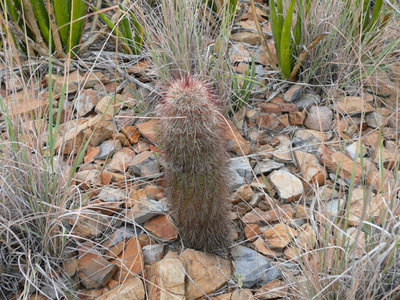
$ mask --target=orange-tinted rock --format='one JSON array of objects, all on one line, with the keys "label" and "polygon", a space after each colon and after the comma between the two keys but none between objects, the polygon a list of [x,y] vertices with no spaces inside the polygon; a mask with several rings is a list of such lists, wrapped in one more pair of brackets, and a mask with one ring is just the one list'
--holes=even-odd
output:
[{"label": "orange-tinted rock", "polygon": [[108,169],[113,172],[119,172],[124,173],[128,167],[128,163],[134,158],[135,154],[131,149],[125,147],[120,150],[116,153],[114,155],[109,165],[108,164]]},{"label": "orange-tinted rock", "polygon": [[156,143],[157,131],[157,121],[155,120],[149,120],[151,121],[147,121],[137,124],[137,127],[141,135],[153,143]]},{"label": "orange-tinted rock", "polygon": [[286,285],[283,281],[276,279],[272,281],[263,286],[260,290],[257,291],[255,295],[256,299],[265,300],[270,299],[274,299],[288,296],[288,285]]},{"label": "orange-tinted rock", "polygon": [[268,246],[273,249],[282,249],[287,246],[291,239],[297,236],[298,235],[297,231],[290,227],[284,224],[280,223],[273,227],[268,229],[264,232],[265,240]]},{"label": "orange-tinted rock", "polygon": [[294,151],[294,156],[299,167],[302,173],[303,178],[306,182],[311,183],[316,183],[319,185],[324,185],[326,180],[327,175],[325,169],[319,162],[318,158],[314,155],[306,152],[298,151]]},{"label": "orange-tinted rock", "polygon": [[243,155],[243,153],[246,155],[250,153],[251,149],[251,146],[249,141],[245,140],[239,132],[236,127],[232,122],[233,121],[228,120],[228,124],[224,123],[225,133],[225,137],[228,143],[228,148],[229,150],[234,152],[238,155]]},{"label": "orange-tinted rock", "polygon": [[276,114],[270,113],[263,113],[259,114],[256,121],[258,126],[267,130],[274,130],[279,129],[284,127],[284,125],[279,119]]},{"label": "orange-tinted rock", "polygon": [[161,215],[153,218],[148,221],[144,224],[145,229],[150,231],[153,234],[159,238],[163,239],[164,240],[173,240],[177,238],[179,232],[175,225],[172,222],[172,221],[168,215]]},{"label": "orange-tinted rock", "polygon": [[138,276],[134,278],[129,278],[123,281],[122,280],[122,284],[107,292],[106,292],[101,296],[95,299],[98,300],[145,300],[145,290],[142,281]]},{"label": "orange-tinted rock", "polygon": [[256,251],[266,256],[275,257],[276,257],[282,254],[281,253],[268,247],[268,246],[264,240],[260,237],[253,243],[253,244]]},{"label": "orange-tinted rock", "polygon": [[141,135],[137,126],[125,126],[121,128],[121,133],[123,133],[131,144],[135,144],[139,141],[140,135]]},{"label": "orange-tinted rock", "polygon": [[111,261],[118,266],[118,270],[115,277],[115,280],[124,280],[125,278],[135,276],[135,274],[139,274],[143,271],[144,265],[144,260],[139,242],[132,236],[127,243],[125,248],[119,256],[118,254],[118,258]]},{"label": "orange-tinted rock", "polygon": [[258,225],[256,224],[248,224],[250,225],[246,225],[245,229],[244,227],[244,233],[247,240],[251,241],[258,237],[257,236],[261,234],[261,231]]}]

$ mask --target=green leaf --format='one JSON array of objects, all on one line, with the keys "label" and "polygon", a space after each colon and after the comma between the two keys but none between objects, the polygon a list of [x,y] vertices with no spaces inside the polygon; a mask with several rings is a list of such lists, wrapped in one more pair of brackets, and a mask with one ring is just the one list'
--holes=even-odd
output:
[{"label": "green leaf", "polygon": [[134,27],[134,31],[135,35],[134,39],[135,43],[134,47],[132,50],[135,55],[140,54],[143,44],[143,39],[144,33],[143,29],[141,25],[137,20],[136,16],[134,15],[132,11],[130,11],[130,13],[132,20],[131,20]]},{"label": "green leaf", "polygon": [[280,47],[280,56],[281,58],[280,63],[280,67],[283,74],[285,78],[289,77],[292,69],[291,54],[291,31],[293,12],[294,12],[295,0],[291,0],[291,1],[288,7],[282,30],[281,42]]},{"label": "green leaf", "polygon": [[370,31],[375,24],[381,12],[381,11],[383,4],[383,0],[376,0],[375,3],[374,8],[373,10],[371,19],[367,31]]},{"label": "green leaf", "polygon": [[278,19],[277,12],[275,7],[274,0],[269,0],[270,16],[271,27],[274,39],[276,52],[278,59],[278,63],[280,66],[280,43],[281,39],[282,27]]},{"label": "green leaf", "polygon": [[71,23],[68,42],[67,47],[67,53],[71,50],[77,45],[79,44],[82,36],[85,19],[84,17],[86,12],[86,3],[82,0],[72,0],[71,5]]},{"label": "green leaf", "polygon": [[66,47],[68,42],[69,25],[70,19],[70,1],[62,0],[52,0],[55,15],[56,21],[58,28],[61,41],[63,45],[63,47]]},{"label": "green leaf", "polygon": [[48,46],[50,40],[49,35],[50,35],[49,28],[49,22],[48,24],[49,18],[46,9],[44,5],[43,1],[34,0],[30,0],[35,17],[42,36]]}]

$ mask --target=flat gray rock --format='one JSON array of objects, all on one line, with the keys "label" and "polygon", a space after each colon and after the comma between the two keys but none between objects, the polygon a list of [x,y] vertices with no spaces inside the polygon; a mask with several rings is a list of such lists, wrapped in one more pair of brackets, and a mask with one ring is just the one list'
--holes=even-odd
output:
[{"label": "flat gray rock", "polygon": [[234,276],[241,283],[244,288],[250,288],[254,286],[262,286],[271,281],[282,277],[280,271],[269,261],[265,257],[254,250],[243,246],[238,245],[231,249],[231,254],[234,261],[235,268],[234,272]]},{"label": "flat gray rock", "polygon": [[232,158],[229,163],[229,168],[231,176],[229,176],[230,180],[230,188],[231,190],[235,190],[241,186],[247,183],[251,183],[253,176],[251,167],[249,163],[249,160],[245,157],[240,157],[236,158]]}]

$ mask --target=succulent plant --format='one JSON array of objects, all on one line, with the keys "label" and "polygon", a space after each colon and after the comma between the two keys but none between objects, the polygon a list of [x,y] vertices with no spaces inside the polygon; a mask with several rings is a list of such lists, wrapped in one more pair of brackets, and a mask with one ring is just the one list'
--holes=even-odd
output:
[{"label": "succulent plant", "polygon": [[223,118],[218,109],[218,102],[206,83],[193,76],[186,76],[183,78],[173,81],[167,89],[157,109],[160,118],[159,139],[165,172],[163,181],[170,206],[171,215],[179,228],[182,239],[187,247],[210,252],[217,252],[226,248],[230,245],[232,237],[232,224],[230,217],[229,189],[227,176],[228,156],[224,139]]}]

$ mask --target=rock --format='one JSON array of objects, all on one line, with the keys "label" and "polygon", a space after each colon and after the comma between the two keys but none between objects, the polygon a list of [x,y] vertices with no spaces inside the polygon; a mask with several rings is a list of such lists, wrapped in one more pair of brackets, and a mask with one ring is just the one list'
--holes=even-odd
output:
[{"label": "rock", "polygon": [[75,176],[75,180],[80,184],[82,184],[87,187],[86,188],[90,185],[95,185],[99,183],[100,183],[100,171],[95,169],[91,169],[93,170],[85,170],[77,172]]},{"label": "rock", "polygon": [[133,147],[136,153],[142,153],[140,152],[150,151],[151,147],[150,149],[150,144],[147,142],[143,140],[141,140],[137,142],[134,146],[135,147]]},{"label": "rock", "polygon": [[110,120],[103,119],[96,124],[84,131],[90,138],[89,145],[93,147],[97,146],[102,142],[110,138],[117,130],[116,126],[114,121]]},{"label": "rock", "polygon": [[245,202],[249,202],[251,199],[253,195],[253,192],[251,187],[249,184],[245,184],[238,188],[232,196],[232,203],[235,204],[239,203],[243,201]]},{"label": "rock", "polygon": [[[390,170],[391,169],[396,168],[396,164],[400,161],[400,155],[397,149],[390,150],[385,147],[380,147],[374,150],[374,155],[375,159],[374,160],[377,165],[378,165],[382,162],[383,167]],[[388,142],[387,145],[389,144]]]},{"label": "rock", "polygon": [[97,159],[102,160],[107,159],[105,158],[111,157],[114,152],[118,151],[123,148],[122,147],[121,142],[118,140],[106,140],[99,145],[100,149],[100,151],[98,155],[97,154]]},{"label": "rock", "polygon": [[368,126],[372,128],[384,127],[388,122],[389,120],[390,110],[388,115],[381,112],[376,111],[371,113],[370,113],[365,116],[365,120],[366,120]]},{"label": "rock", "polygon": [[195,299],[205,294],[202,293],[208,294],[215,291],[227,282],[232,276],[231,266],[229,261],[218,256],[209,254],[191,249],[187,249],[181,253],[179,257],[185,268],[187,276],[191,279],[186,279],[185,290],[186,299]]},{"label": "rock", "polygon": [[229,170],[232,175],[229,176],[230,180],[230,190],[234,190],[245,184],[250,183],[253,177],[252,169],[249,162],[248,158],[244,157],[237,157],[239,158],[234,158],[230,159],[229,166]]},{"label": "rock", "polygon": [[[345,152],[350,158],[354,160],[357,157],[355,156],[360,157],[361,152],[360,154],[361,149],[360,148],[360,144],[357,142],[353,142],[355,143],[352,143],[348,146],[345,148]],[[366,152],[365,152],[366,150],[364,146],[363,149],[363,156],[365,156]]]},{"label": "rock", "polygon": [[373,111],[374,109],[368,102],[361,97],[347,96],[343,97],[341,97],[334,102],[334,104],[333,108],[340,113],[346,115],[362,113]]},{"label": "rock", "polygon": [[126,246],[125,240],[137,235],[138,234],[142,231],[138,228],[134,228],[125,226],[122,226],[115,231],[106,241],[103,245],[104,247],[108,249],[108,256],[118,256]]},{"label": "rock", "polygon": [[105,293],[101,296],[95,299],[98,300],[145,300],[145,292],[144,287],[142,281],[138,276],[134,278],[129,278],[123,281],[121,285],[116,287]]},{"label": "rock", "polygon": [[72,278],[72,277],[76,275],[78,271],[79,260],[75,258],[70,258],[72,259],[68,259],[63,262],[63,269],[68,276]]},{"label": "rock", "polygon": [[[354,163],[352,159],[346,156],[340,152],[335,152],[325,146],[322,150],[323,152],[321,161],[325,165],[334,173],[336,173],[339,165],[340,166],[338,175],[343,179],[350,181],[353,173],[354,184],[358,184],[361,180],[362,172],[362,168],[358,163]],[[354,167],[354,175],[353,172],[353,165]]]},{"label": "rock", "polygon": [[305,118],[304,113],[303,111],[297,111],[295,112],[289,112],[289,124],[292,125],[296,125],[300,126],[303,125],[304,119]]},{"label": "rock", "polygon": [[231,300],[255,300],[254,296],[253,295],[251,290],[250,289],[238,288],[232,292]]},{"label": "rock", "polygon": [[254,169],[254,171],[256,174],[257,175],[268,173],[272,171],[280,168],[284,166],[284,164],[276,162],[272,160],[268,159],[265,159],[258,162]]},{"label": "rock", "polygon": [[118,189],[113,188],[106,186],[102,188],[100,192],[97,196],[98,199],[105,202],[122,202],[126,197],[125,191]]},{"label": "rock", "polygon": [[247,48],[243,43],[233,43],[231,48],[230,49],[230,60],[233,62],[251,62],[249,61],[250,55],[250,53]]},{"label": "rock", "polygon": [[94,161],[98,156],[100,152],[100,147],[92,147],[88,149],[85,157],[84,158],[84,163],[88,163]]},{"label": "rock", "polygon": [[122,149],[115,153],[109,165],[108,164],[108,169],[113,172],[119,172],[124,173],[128,167],[128,163],[134,158],[135,154],[133,151],[128,148],[122,148]]},{"label": "rock", "polygon": [[125,249],[119,254],[117,258],[110,261],[118,266],[118,270],[115,277],[116,281],[123,281],[130,277],[134,277],[135,274],[141,274],[144,268],[144,260],[140,245],[138,241],[135,237],[131,237],[126,244]]},{"label": "rock", "polygon": [[270,299],[274,299],[278,298],[285,297],[288,295],[288,285],[287,285],[282,281],[277,279],[268,283],[258,290],[255,295],[254,295],[256,299],[265,300]]},{"label": "rock", "polygon": [[73,226],[72,230],[72,234],[77,236],[77,238],[88,239],[98,237],[107,227],[109,223],[109,219],[105,216],[94,211],[90,210],[84,210],[77,214],[71,214],[68,218],[68,223]]},{"label": "rock", "polygon": [[167,215],[161,215],[153,218],[148,221],[144,224],[144,228],[149,231],[158,238],[168,241],[173,240],[177,238],[179,233],[177,228],[173,223],[169,216]]},{"label": "rock", "polygon": [[340,215],[341,212],[345,205],[346,201],[345,199],[337,198],[339,199],[334,199],[325,204],[322,208],[321,211],[326,217],[331,218],[335,218]]},{"label": "rock", "polygon": [[258,33],[245,31],[240,31],[242,32],[237,32],[231,35],[230,40],[236,42],[243,42],[252,45],[257,45],[261,43],[261,39]]},{"label": "rock", "polygon": [[[53,74],[51,75],[51,79],[53,87],[54,93],[61,93],[65,85],[66,79],[68,79],[68,83],[66,93],[71,94],[75,92],[80,88],[93,88],[96,84],[100,83],[107,83],[109,80],[106,75],[100,72],[90,72],[82,73],[78,71],[73,72],[68,74],[63,75]],[[50,82],[50,78],[49,74],[46,74],[45,77],[48,83]]]},{"label": "rock", "polygon": [[177,259],[164,258],[164,259],[152,265],[149,271],[148,279],[151,283],[148,289],[148,295],[149,299],[172,300],[185,300],[185,269],[181,261]]},{"label": "rock", "polygon": [[[78,266],[79,271],[78,274],[85,288],[90,289],[104,287],[114,274],[117,270],[117,266],[113,263],[111,263],[98,253],[94,252],[89,252],[80,256]],[[89,251],[94,251],[93,249]]]},{"label": "rock", "polygon": [[352,255],[355,251],[355,258],[358,259],[362,258],[366,253],[365,235],[363,231],[362,230],[359,234],[357,233],[358,229],[355,227],[351,227],[347,229],[345,233],[340,233],[340,235],[344,244],[345,249],[350,249],[349,254]]},{"label": "rock", "polygon": [[228,124],[224,123],[224,127],[225,137],[228,143],[228,148],[229,150],[234,152],[238,155],[245,155],[249,154],[251,150],[251,146],[250,142],[244,139],[235,126],[232,121],[228,120]]},{"label": "rock", "polygon": [[318,158],[314,155],[306,152],[298,151],[294,151],[294,155],[297,164],[300,169],[302,174],[303,180],[309,183],[316,183],[319,185],[324,185],[326,180],[327,175],[325,169],[319,162]]},{"label": "rock", "polygon": [[263,129],[268,130],[275,130],[283,128],[285,126],[280,120],[276,114],[272,113],[260,113],[257,117],[256,121],[258,126]]},{"label": "rock", "polygon": [[130,144],[134,145],[135,144],[138,142],[141,135],[137,126],[125,126],[121,128],[121,133],[123,133],[128,140]]},{"label": "rock", "polygon": [[333,114],[332,110],[325,106],[312,106],[309,110],[307,117],[304,123],[305,126],[310,129],[315,130],[323,131],[327,131],[331,130],[332,124]]},{"label": "rock", "polygon": [[298,232],[292,228],[287,225],[280,223],[271,228],[268,228],[264,233],[266,243],[269,248],[276,249],[282,249],[286,247],[289,243],[291,239],[292,239],[298,235]]},{"label": "rock", "polygon": [[83,93],[78,93],[77,97],[73,100],[73,105],[78,117],[81,117],[92,111],[95,106],[96,106],[100,99],[98,93],[96,92],[92,89],[87,89],[83,91],[81,92]]},{"label": "rock", "polygon": [[154,175],[160,173],[159,164],[158,160],[152,151],[146,151],[141,153],[140,153],[133,158],[128,164],[128,168],[136,175],[139,176],[149,176]]},{"label": "rock", "polygon": [[143,122],[136,125],[141,135],[154,144],[156,143],[157,133],[156,127],[159,126],[156,124],[158,124],[156,120],[152,120],[144,122]]},{"label": "rock", "polygon": [[231,248],[231,253],[234,263],[235,268],[234,272],[236,280],[246,288],[250,288],[254,286],[259,286],[264,285],[272,280],[281,278],[281,274],[279,270],[269,261],[262,255],[251,249],[243,246],[238,245]]},{"label": "rock", "polygon": [[145,264],[149,264],[154,263],[162,259],[164,252],[164,248],[165,248],[163,244],[150,244],[142,247],[142,251],[144,259]]},{"label": "rock", "polygon": [[292,140],[293,145],[299,150],[301,150],[305,152],[309,152],[313,153],[317,151],[321,143],[327,141],[327,136],[323,133],[318,131],[310,130],[300,129],[296,131]]},{"label": "rock", "polygon": [[104,97],[99,101],[95,107],[95,112],[101,115],[105,115],[104,119],[105,118],[108,119],[112,119],[118,112],[122,107],[124,102],[124,100],[121,95],[117,94],[118,95],[108,95]]},{"label": "rock", "polygon": [[278,192],[280,198],[284,200],[285,202],[290,201],[294,201],[298,200],[303,193],[303,185],[300,179],[290,173],[286,171],[281,170],[277,170],[272,172],[269,177],[268,177],[271,183]]},{"label": "rock", "polygon": [[279,145],[276,149],[272,154],[274,159],[279,162],[283,162],[288,163],[292,162],[291,148],[290,150],[291,143],[290,139],[287,136],[281,135],[277,137],[279,141]]},{"label": "rock", "polygon": [[253,244],[256,251],[266,256],[273,257],[277,257],[281,255],[281,253],[268,247],[268,246],[264,240],[263,238],[259,237],[257,239]]},{"label": "rock", "polygon": [[248,224],[244,229],[245,238],[250,241],[254,241],[258,236],[259,234],[260,236],[262,232],[257,224]]},{"label": "rock", "polygon": [[314,105],[319,105],[321,102],[321,97],[318,95],[314,94],[310,94],[304,93],[306,94],[302,94],[295,102],[295,103],[299,110],[306,109]]},{"label": "rock", "polygon": [[293,85],[285,92],[284,97],[284,101],[287,102],[293,102],[297,100],[301,94],[303,90],[304,86],[302,85],[295,85],[297,84]]},{"label": "rock", "polygon": [[352,191],[350,201],[349,214],[348,218],[348,222],[350,226],[357,226],[360,224],[362,215],[365,210],[365,214],[363,220],[376,219],[380,216],[382,206],[383,206],[382,196],[380,195],[376,196],[372,191],[365,190],[361,188],[357,188]]},{"label": "rock", "polygon": [[163,202],[150,199],[146,200],[136,201],[131,208],[124,211],[125,219],[126,221],[130,222],[134,221],[139,224],[143,224],[145,222],[158,215],[168,213],[168,207]]}]

